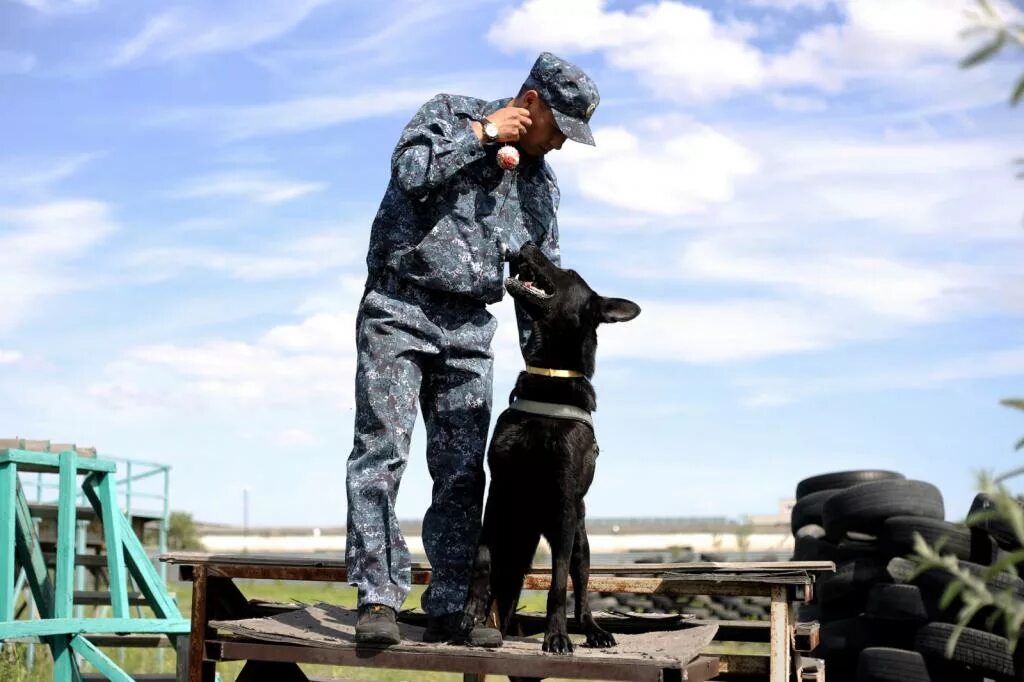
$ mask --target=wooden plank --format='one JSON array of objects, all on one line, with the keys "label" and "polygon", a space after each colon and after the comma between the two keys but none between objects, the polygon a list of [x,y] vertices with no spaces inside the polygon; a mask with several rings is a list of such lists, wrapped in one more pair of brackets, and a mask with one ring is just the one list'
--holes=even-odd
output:
[{"label": "wooden plank", "polygon": [[[75,590],[73,599],[74,604],[85,606],[110,606],[112,602],[112,593],[105,591],[99,591]],[[131,618],[127,606],[148,606],[149,602],[141,593],[135,592],[122,594],[126,602],[125,610],[126,614],[120,616],[115,613],[113,617]]]},{"label": "wooden plank", "polygon": [[[127,567],[137,586],[146,598],[157,616],[167,618],[180,618],[181,614],[175,601],[168,595],[162,580],[143,549],[129,522],[119,510],[113,517],[113,522],[119,525]],[[102,509],[102,505],[95,490],[85,485],[84,491],[91,504],[99,513]]]},{"label": "wooden plank", "polygon": [[[57,505],[41,503],[30,503],[29,507],[34,518],[48,520],[57,518],[58,509]],[[91,521],[103,518],[90,506],[77,506],[78,519]],[[156,512],[137,512],[133,509],[133,519],[140,518],[150,521],[158,521],[162,520],[162,516]]]},{"label": "wooden plank", "polygon": [[719,674],[734,677],[745,677],[743,676],[766,678],[770,672],[770,658],[765,656],[734,654],[717,654],[719,661]]},{"label": "wooden plank", "polygon": [[[739,596],[771,596],[771,583],[746,580],[734,581],[725,579],[707,580],[678,580],[674,578],[648,578],[591,576],[587,586],[590,591],[601,592],[626,592],[638,594],[668,594],[672,595],[695,594]],[[548,590],[551,582],[549,575],[527,575],[524,581],[524,589],[537,590]]]},{"label": "wooden plank", "polygon": [[41,617],[46,618],[53,616],[54,588],[39,543],[23,489],[19,484],[16,491],[16,552],[19,564],[25,569],[28,582]]},{"label": "wooden plank", "polygon": [[262,643],[241,640],[219,639],[207,643],[207,655],[219,661],[242,660],[257,660],[448,672],[466,672],[476,674],[493,674],[528,677],[558,677],[570,679],[617,680],[628,682],[661,682],[663,668],[646,659],[620,657],[589,661],[577,656],[538,655],[514,657],[504,655],[501,649],[489,650],[458,647],[438,648],[436,653],[427,654],[422,651],[406,651],[396,647],[384,648],[358,647],[334,648]]},{"label": "wooden plank", "polygon": [[[671,573],[728,573],[743,574],[747,573],[786,574],[794,572],[833,573],[836,567],[832,561],[781,561],[777,562],[697,562],[658,564],[595,565],[591,567],[591,575],[645,575]],[[219,554],[199,552],[173,552],[161,555],[160,560],[175,564],[267,565],[336,568],[346,568],[344,556],[312,554]],[[530,574],[550,574],[550,566],[537,565],[530,569]],[[412,571],[431,572],[429,564],[419,562],[412,564]]]},{"label": "wooden plank", "polygon": [[[639,594],[696,594],[770,597],[772,584],[792,584],[797,580],[812,580],[806,577],[802,578],[785,577],[773,578],[716,574],[702,576],[694,575],[660,578],[591,576],[588,585],[589,591],[612,592],[633,592]],[[195,564],[180,564],[182,580],[189,580],[192,573],[191,567],[201,565],[207,567],[209,575],[228,578],[337,582],[347,582],[347,570],[341,567],[297,566],[282,565],[227,563],[199,563]],[[550,586],[550,575],[529,574],[524,581],[524,589],[547,590]],[[429,583],[430,572],[413,573],[412,581],[415,585]]]},{"label": "wooden plank", "polygon": [[216,675],[214,662],[206,660],[206,643],[212,632],[209,628],[209,620],[207,612],[207,597],[208,575],[206,566],[198,566],[195,571],[193,586],[190,632],[188,648],[188,681],[193,682],[214,682]]},{"label": "wooden plank", "polygon": [[[17,450],[0,450],[0,463],[7,462],[15,462],[19,464],[19,470],[25,472],[53,472],[58,470],[60,455],[41,451]],[[82,458],[77,467],[83,471],[95,471],[112,472],[116,470],[116,464],[110,460]]]},{"label": "wooden plank", "polygon": [[13,463],[0,464],[0,547],[5,548],[0,554],[0,621],[14,621],[14,606],[17,595],[15,593],[15,552],[10,550],[16,547],[15,514],[18,484],[17,465]]},{"label": "wooden plank", "polygon": [[71,638],[71,647],[109,680],[113,682],[136,682],[128,675],[107,656],[86,639],[81,636]]},{"label": "wooden plank", "polygon": [[[80,672],[72,649],[70,645],[70,638],[66,636],[52,637],[51,644],[51,649],[54,661],[54,682],[81,682]],[[4,624],[0,624],[1,629]]]},{"label": "wooden plank", "polygon": [[0,624],[0,640],[24,637],[47,637],[59,635],[76,635],[88,633],[106,634],[127,633],[139,633],[183,634],[190,632],[189,620],[181,619],[144,618],[116,619],[112,618],[52,618],[48,619],[15,621]]},{"label": "wooden plank", "polygon": [[771,626],[770,653],[771,666],[770,675],[770,682],[788,682],[790,677],[791,644],[790,603],[785,588],[780,586],[772,586],[771,591],[770,622]]},{"label": "wooden plank", "polygon": [[[107,557],[103,555],[91,554],[76,554],[75,559],[76,566],[84,566],[90,568],[105,568],[107,565]],[[52,552],[44,552],[43,555],[44,560],[48,566],[53,566],[56,562],[56,553]]]},{"label": "wooden plank", "polygon": [[129,597],[127,593],[127,580],[122,529],[119,519],[121,515],[116,494],[114,474],[92,474],[84,481],[84,488],[95,490],[95,496],[100,505],[95,511],[101,515],[106,547],[109,591],[113,615],[116,619],[130,617],[129,606]]},{"label": "wooden plank", "polygon": [[76,507],[75,502],[78,492],[76,458],[75,453],[69,451],[59,454],[59,511],[57,525],[57,560],[55,570],[54,619],[69,619],[72,613],[74,587]]},{"label": "wooden plank", "polygon": [[685,675],[681,677],[681,681],[692,682],[704,682],[716,678],[719,674],[720,665],[718,656],[703,655],[686,665],[685,670]]}]

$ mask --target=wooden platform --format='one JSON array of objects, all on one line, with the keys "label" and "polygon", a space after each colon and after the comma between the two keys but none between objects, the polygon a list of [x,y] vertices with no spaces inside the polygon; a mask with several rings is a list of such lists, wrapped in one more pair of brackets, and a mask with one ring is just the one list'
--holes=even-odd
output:
[{"label": "wooden platform", "polygon": [[[711,679],[720,672],[732,673],[751,663],[772,682],[792,680],[794,630],[790,615],[794,600],[810,600],[817,576],[834,572],[833,562],[776,562],[649,564],[591,566],[590,591],[647,593],[767,596],[771,601],[771,615],[766,632],[759,626],[758,637],[768,636],[770,656],[748,661],[757,657],[727,657],[715,662],[715,674],[705,678],[700,671],[711,666],[711,658],[701,656],[688,663],[676,656],[674,667],[664,667],[665,660],[646,652],[648,665],[631,660],[624,667],[595,658],[592,665],[606,669],[604,675],[594,670],[573,674],[587,657],[529,656],[521,661],[508,659],[507,654],[516,655],[514,645],[499,653],[439,646],[426,657],[431,663],[424,662],[422,643],[379,650],[357,648],[336,631],[333,645],[267,640],[265,631],[256,639],[252,630],[240,633],[238,628],[265,626],[251,622],[248,627],[237,623],[253,619],[252,606],[233,581],[237,578],[311,581],[348,582],[344,558],[339,555],[222,555],[188,552],[163,555],[160,559],[178,565],[182,579],[193,582],[192,633],[188,655],[188,679],[198,682],[213,681],[217,661],[237,659],[280,663],[293,666],[296,661],[463,672],[468,680],[485,673],[511,674],[520,676],[634,680]],[[536,566],[525,580],[526,589],[547,589],[550,584],[550,568]],[[430,566],[415,563],[411,580],[418,584],[430,583]],[[681,631],[637,636],[683,636]],[[612,659],[622,662],[624,649],[618,649]],[[339,614],[335,614],[339,629],[345,623]],[[524,666],[510,672],[508,665]]]},{"label": "wooden platform", "polygon": [[543,653],[539,639],[514,638],[498,649],[483,649],[464,646],[422,643],[423,628],[401,625],[403,640],[399,645],[382,648],[357,646],[354,641],[355,610],[323,603],[271,617],[210,622],[210,627],[218,631],[217,638],[207,643],[207,655],[217,660],[240,658],[251,660],[305,662],[360,666],[372,661],[375,667],[485,674],[661,682],[665,680],[708,680],[718,674],[718,658],[699,655],[714,639],[716,625],[705,625],[673,631],[636,635],[617,635],[617,647],[604,650],[577,647],[572,656]]}]

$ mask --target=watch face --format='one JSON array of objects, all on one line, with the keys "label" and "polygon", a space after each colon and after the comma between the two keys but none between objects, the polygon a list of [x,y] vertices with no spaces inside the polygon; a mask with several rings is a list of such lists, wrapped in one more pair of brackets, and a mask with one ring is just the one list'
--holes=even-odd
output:
[{"label": "watch face", "polygon": [[496,138],[498,135],[498,127],[492,122],[488,122],[484,127],[484,132],[487,137],[492,138]]}]

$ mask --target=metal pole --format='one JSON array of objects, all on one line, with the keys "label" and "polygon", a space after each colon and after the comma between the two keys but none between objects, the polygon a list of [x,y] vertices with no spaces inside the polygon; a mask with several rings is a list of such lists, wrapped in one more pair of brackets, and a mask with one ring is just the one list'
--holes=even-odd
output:
[{"label": "metal pole", "polygon": [[243,488],[243,536],[245,539],[243,545],[243,552],[248,553],[248,531],[249,523],[248,500],[248,488]]}]

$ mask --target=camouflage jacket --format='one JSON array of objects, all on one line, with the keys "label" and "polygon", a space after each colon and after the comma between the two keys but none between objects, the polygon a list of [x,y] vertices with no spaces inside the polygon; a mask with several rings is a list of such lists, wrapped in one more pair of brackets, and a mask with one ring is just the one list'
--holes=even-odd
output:
[{"label": "camouflage jacket", "polygon": [[504,252],[531,240],[558,264],[558,234],[555,215],[560,196],[555,175],[545,160],[524,157],[516,171],[505,172],[496,165],[497,145],[483,146],[469,125],[508,104],[508,99],[489,102],[469,97],[442,94],[426,102],[406,126],[393,153],[391,179],[372,226],[367,262],[370,284],[387,273],[430,290],[465,295],[488,304],[503,298]]}]

